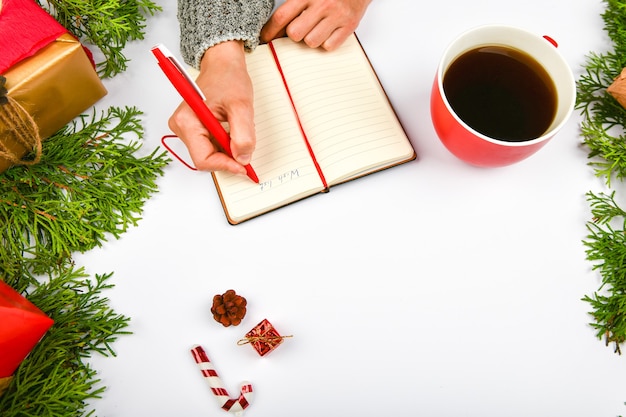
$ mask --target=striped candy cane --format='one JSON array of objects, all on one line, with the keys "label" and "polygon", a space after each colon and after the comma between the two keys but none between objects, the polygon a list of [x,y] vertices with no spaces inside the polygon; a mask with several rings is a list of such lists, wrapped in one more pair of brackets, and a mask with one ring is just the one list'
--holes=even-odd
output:
[{"label": "striped candy cane", "polygon": [[216,397],[220,403],[221,408],[225,410],[233,413],[237,416],[241,416],[244,410],[248,407],[253,396],[253,392],[252,385],[247,382],[242,383],[239,397],[236,399],[231,399],[216,371],[202,347],[198,345],[192,348],[191,352],[202,373],[210,387],[212,392]]}]

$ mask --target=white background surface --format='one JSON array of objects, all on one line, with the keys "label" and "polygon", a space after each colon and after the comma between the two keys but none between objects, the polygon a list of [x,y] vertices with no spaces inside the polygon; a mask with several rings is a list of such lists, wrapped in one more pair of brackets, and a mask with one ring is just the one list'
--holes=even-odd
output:
[{"label": "white background surface", "polygon": [[[250,417],[315,416],[613,416],[626,413],[626,361],[597,339],[590,325],[589,306],[580,299],[598,289],[600,280],[585,257],[582,241],[586,235],[585,222],[591,217],[584,193],[603,188],[586,163],[586,150],[580,147],[578,111],[558,136],[530,159],[508,168],[478,169],[458,161],[440,143],[430,122],[429,94],[437,63],[445,46],[462,31],[486,23],[507,23],[553,37],[578,78],[588,52],[610,48],[600,16],[605,6],[600,0],[510,2],[498,0],[427,2],[411,0],[374,0],[357,32],[419,156],[420,160],[359,180],[237,226],[228,226],[209,174],[193,172],[173,161],[159,181],[160,192],[147,202],[141,223],[120,238],[75,259],[91,274],[112,272],[115,288],[105,293],[118,313],[130,316],[133,335],[121,337],[114,345],[118,357],[92,359],[107,392],[92,404],[99,416],[227,416],[219,409],[188,351],[195,344],[203,345],[233,398],[243,380],[251,381],[257,394],[245,414]],[[105,83],[110,93],[98,107],[135,105],[145,112],[145,153],[157,147],[179,98],[160,71],[148,49],[161,42],[178,54],[178,27],[175,0],[159,0],[165,11],[148,20],[146,40],[129,45],[130,70]],[[224,328],[213,320],[209,311],[213,295],[231,288],[248,299],[248,313],[241,326]],[[264,317],[270,320],[282,335],[295,335],[263,359],[249,346],[236,346],[236,342]]]}]

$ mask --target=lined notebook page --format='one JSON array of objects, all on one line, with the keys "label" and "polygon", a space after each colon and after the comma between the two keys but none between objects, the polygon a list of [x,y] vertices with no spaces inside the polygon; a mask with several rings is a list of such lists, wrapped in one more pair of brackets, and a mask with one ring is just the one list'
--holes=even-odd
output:
[{"label": "lined notebook page", "polygon": [[252,53],[246,55],[248,71],[252,79],[255,99],[254,104],[257,144],[251,164],[259,178],[260,184],[253,183],[249,178],[222,172],[214,172],[223,202],[227,208],[228,216],[235,221],[262,213],[323,189],[323,185],[307,149],[282,79],[267,45],[261,45]]},{"label": "lined notebook page", "polygon": [[354,176],[358,176],[386,165],[396,160],[403,160],[411,156],[414,152],[391,106],[355,35],[351,35],[338,50],[330,52],[309,48],[302,43],[296,44],[286,38],[273,41],[297,110],[308,139],[329,184],[340,182]]}]

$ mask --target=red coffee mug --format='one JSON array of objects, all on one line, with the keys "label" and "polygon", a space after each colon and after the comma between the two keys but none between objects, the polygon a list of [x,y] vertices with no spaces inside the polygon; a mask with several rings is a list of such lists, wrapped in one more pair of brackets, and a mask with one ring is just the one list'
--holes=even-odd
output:
[{"label": "red coffee mug", "polygon": [[[460,159],[472,165],[483,167],[500,167],[518,162],[532,155],[542,147],[558,132],[571,116],[575,105],[576,89],[574,77],[569,66],[557,50],[555,42],[551,38],[539,36],[519,28],[501,25],[488,25],[472,29],[460,35],[446,49],[440,62],[433,85],[431,95],[431,118],[436,131],[441,141],[449,151]],[[457,57],[473,49],[490,45],[496,45],[514,48],[531,56],[545,69],[554,83],[556,92],[556,112],[551,124],[541,136],[518,142],[511,142],[490,137],[475,130],[462,120],[453,110],[444,92],[443,80],[447,70]]]}]

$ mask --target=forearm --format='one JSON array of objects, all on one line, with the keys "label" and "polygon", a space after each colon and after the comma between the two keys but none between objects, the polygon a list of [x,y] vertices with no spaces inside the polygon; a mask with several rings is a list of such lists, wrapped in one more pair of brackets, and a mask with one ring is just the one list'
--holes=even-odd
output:
[{"label": "forearm", "polygon": [[200,67],[201,58],[207,49],[221,42],[232,40],[242,40],[247,50],[252,50],[258,45],[260,30],[269,17],[274,4],[273,0],[178,0],[178,17],[181,34],[181,53],[185,61],[196,68]]}]

